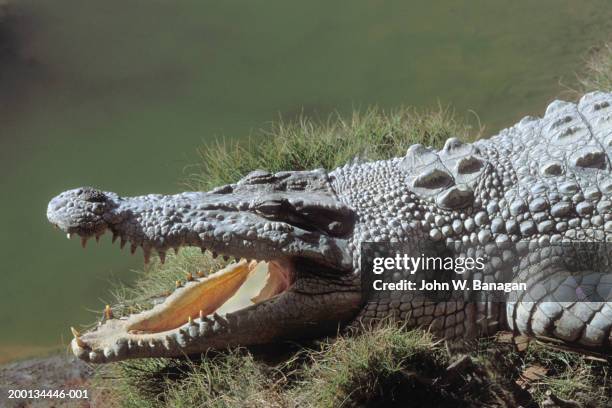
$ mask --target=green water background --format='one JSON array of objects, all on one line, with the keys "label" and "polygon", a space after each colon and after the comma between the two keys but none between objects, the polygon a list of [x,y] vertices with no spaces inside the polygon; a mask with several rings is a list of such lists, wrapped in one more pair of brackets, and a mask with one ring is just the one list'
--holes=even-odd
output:
[{"label": "green water background", "polygon": [[425,108],[451,104],[460,116],[474,121],[473,109],[491,133],[527,114],[541,114],[545,106],[561,91],[560,81],[572,85],[589,47],[607,39],[611,31],[612,4],[607,0],[547,0],[343,1],[206,1],[114,0],[96,1],[64,0],[44,1],[24,0],[11,3],[12,17],[0,24],[0,188],[3,208],[0,212],[0,356],[62,344],[69,336],[68,327],[93,320],[91,309],[102,309],[112,280],[131,281],[130,269],[142,267],[142,257],[132,257],[110,245],[109,238],[83,252],[76,240],[69,241],[47,224],[45,213],[48,200],[62,190],[88,184],[127,195],[178,192],[185,166],[197,161],[195,147],[219,138],[243,138],[280,116],[290,118],[302,113],[325,117],[334,110],[343,113],[375,104],[387,109],[405,104]]}]

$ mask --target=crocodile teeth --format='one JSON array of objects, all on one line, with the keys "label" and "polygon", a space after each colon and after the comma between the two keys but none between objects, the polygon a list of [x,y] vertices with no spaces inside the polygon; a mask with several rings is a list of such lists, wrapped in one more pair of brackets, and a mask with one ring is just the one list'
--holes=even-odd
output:
[{"label": "crocodile teeth", "polygon": [[81,237],[81,244],[82,248],[86,248],[88,240],[88,237]]},{"label": "crocodile teeth", "polygon": [[161,264],[165,264],[166,258],[166,252],[162,251],[158,251],[158,254]]},{"label": "crocodile teeth", "polygon": [[130,251],[130,252],[132,255],[136,252],[137,248],[137,245],[135,244],[131,244]]},{"label": "crocodile teeth", "polygon": [[113,318],[113,313],[111,308],[110,305],[106,305],[104,312],[105,319],[107,319],[108,320]]},{"label": "crocodile teeth", "polygon": [[69,241],[72,237],[72,234],[71,233],[67,233],[66,236]]},{"label": "crocodile teeth", "polygon": [[123,249],[125,246],[127,242],[127,240],[125,238],[121,237],[120,244],[120,249]]},{"label": "crocodile teeth", "polygon": [[82,348],[86,348],[89,346],[81,339],[81,335],[74,327],[70,327],[71,331],[78,346]]},{"label": "crocodile teeth", "polygon": [[119,237],[119,235],[113,232],[112,239],[112,243],[114,244]]}]

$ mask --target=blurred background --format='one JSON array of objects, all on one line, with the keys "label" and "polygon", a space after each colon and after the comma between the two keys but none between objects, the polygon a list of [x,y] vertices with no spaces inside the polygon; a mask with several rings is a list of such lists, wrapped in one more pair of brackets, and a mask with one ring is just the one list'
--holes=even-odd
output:
[{"label": "blurred background", "polygon": [[332,112],[348,113],[374,104],[386,109],[408,104],[422,109],[451,106],[461,119],[485,124],[488,136],[528,114],[542,114],[546,104],[574,83],[588,49],[609,38],[612,28],[612,8],[607,0],[448,0],[438,1],[372,0],[291,2],[274,0],[230,1],[107,0],[103,1],[57,0],[4,0],[0,13],[0,187],[2,203],[0,214],[0,362],[62,346],[71,336],[68,328],[95,320],[91,310],[101,310],[114,281],[129,282],[142,260],[112,247],[108,235],[100,245],[81,250],[78,240],[69,241],[47,223],[45,213],[49,198],[66,189],[88,184],[124,195],[178,192],[191,164],[198,162],[196,147],[221,139],[234,140],[248,137],[253,130],[269,127],[270,120],[306,115],[325,118]]}]

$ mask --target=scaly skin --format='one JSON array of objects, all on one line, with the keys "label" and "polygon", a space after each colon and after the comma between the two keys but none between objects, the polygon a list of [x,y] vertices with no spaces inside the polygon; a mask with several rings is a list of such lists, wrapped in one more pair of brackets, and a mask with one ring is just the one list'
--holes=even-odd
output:
[{"label": "scaly skin", "polygon": [[[196,318],[172,330],[150,334],[128,332],[139,315],[123,319],[109,319],[99,327],[72,340],[74,354],[93,363],[140,357],[173,356],[238,345],[250,345],[326,334],[352,322],[391,317],[407,322],[409,326],[424,326],[447,338],[465,338],[507,329],[530,336],[553,339],[574,347],[608,354],[612,347],[612,276],[605,263],[593,260],[576,273],[559,266],[555,243],[582,241],[601,243],[612,240],[612,184],[610,156],[612,143],[612,94],[594,93],[584,96],[578,104],[554,101],[542,119],[528,117],[490,139],[466,144],[450,138],[439,152],[419,145],[412,146],[404,157],[370,163],[348,164],[329,173],[322,171],[276,173],[255,171],[237,183],[218,188],[208,193],[192,192],[169,196],[153,195],[129,198],[88,188],[65,191],[49,203],[48,220],[65,231],[86,238],[110,232],[144,251],[146,260],[154,249],[163,257],[168,248],[189,245],[247,259],[270,260],[292,271],[291,286],[277,296],[225,316]],[[360,245],[364,242],[401,242],[416,250],[417,245],[439,244],[456,257],[485,257],[488,266],[482,278],[531,283],[530,290],[504,302],[422,302],[409,293],[393,292],[366,294],[361,292]],[[587,302],[579,302],[576,293],[596,294]]]}]

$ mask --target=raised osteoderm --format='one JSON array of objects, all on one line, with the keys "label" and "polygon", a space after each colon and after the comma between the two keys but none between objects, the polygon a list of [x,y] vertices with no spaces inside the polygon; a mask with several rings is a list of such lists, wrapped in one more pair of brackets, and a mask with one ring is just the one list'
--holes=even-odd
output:
[{"label": "raised osteoderm", "polygon": [[[190,246],[242,259],[209,276],[190,279],[151,310],[116,319],[108,308],[104,322],[82,334],[76,332],[71,347],[78,357],[96,363],[132,358],[181,355],[230,346],[262,344],[280,340],[318,336],[335,331],[344,324],[390,316],[406,321],[409,326],[423,326],[446,338],[468,337],[503,329],[536,337],[552,339],[573,347],[609,353],[612,347],[612,276],[608,268],[586,270],[579,282],[552,262],[549,249],[554,243],[584,241],[604,243],[612,240],[612,94],[594,92],[583,97],[578,104],[556,101],[548,107],[543,118],[528,117],[490,139],[468,144],[450,138],[439,152],[417,144],[409,148],[406,156],[384,161],[348,164],[335,170],[287,171],[274,174],[256,170],[234,184],[222,186],[210,192],[187,192],[175,195],[150,195],[128,198],[86,187],[67,191],[50,200],[47,214],[49,221],[70,235],[77,234],[85,241],[109,231],[134,250],[141,246],[146,262],[153,253],[164,259],[167,249]],[[416,300],[409,292],[361,293],[360,250],[362,242],[433,243],[458,257],[481,256],[486,259],[490,272],[517,281],[538,280],[541,285],[505,302],[448,301],[435,303]],[[218,315],[219,308],[248,280],[258,266],[267,267],[267,281],[250,306]],[[560,291],[579,291],[599,294],[596,302],[568,301]]]}]

